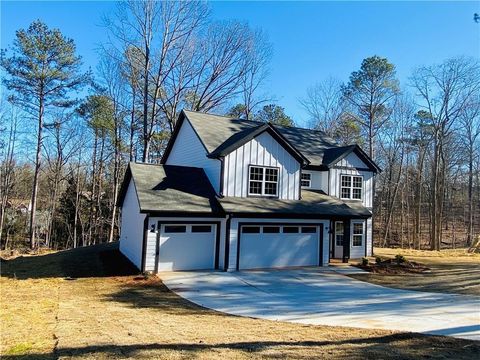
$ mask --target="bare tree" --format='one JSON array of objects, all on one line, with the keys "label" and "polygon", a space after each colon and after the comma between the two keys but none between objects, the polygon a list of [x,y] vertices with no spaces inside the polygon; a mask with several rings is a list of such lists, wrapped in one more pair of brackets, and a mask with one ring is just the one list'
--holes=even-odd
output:
[{"label": "bare tree", "polygon": [[345,105],[342,96],[341,86],[342,84],[337,78],[330,77],[322,81],[307,89],[307,93],[304,99],[300,99],[300,103],[307,113],[309,115],[312,127],[323,131],[330,136],[334,136],[335,132],[335,129],[339,127],[343,115],[345,111]]},{"label": "bare tree", "polygon": [[430,115],[433,134],[433,146],[431,180],[431,201],[432,205],[430,237],[432,250],[440,250],[442,234],[442,224],[443,220],[446,172],[448,165],[446,161],[446,143],[457,125],[461,115],[465,110],[473,96],[480,92],[480,84],[479,65],[477,61],[464,58],[452,58],[439,65],[419,68],[412,77],[412,84],[421,100],[418,105]]},{"label": "bare tree", "polygon": [[165,81],[176,66],[180,56],[190,42],[190,38],[204,20],[208,12],[206,7],[201,1],[156,1],[152,0],[140,1],[131,0],[120,4],[114,18],[105,20],[113,39],[112,45],[122,49],[118,52],[122,54],[128,49],[135,49],[141,64],[142,71],[141,80],[143,85],[142,90],[143,119],[142,124],[142,139],[143,145],[142,162],[149,162],[149,149],[156,125],[158,125],[160,108],[158,103],[165,85]]},{"label": "bare tree", "polygon": [[480,97],[477,93],[476,97],[474,95],[460,114],[460,121],[462,128],[462,134],[465,140],[465,147],[467,156],[468,176],[468,198],[467,200],[468,204],[467,237],[467,243],[472,246],[474,234],[474,192],[474,177],[475,173],[474,167],[475,159],[479,157],[480,150],[480,146],[479,142],[480,138]]},{"label": "bare tree", "polygon": [[7,205],[9,201],[13,187],[15,164],[14,156],[16,149],[18,118],[13,106],[8,113],[5,111],[1,113],[2,123],[8,117],[10,125],[8,132],[8,137],[5,144],[2,144],[2,148],[4,156],[2,156],[2,162],[0,168],[0,245],[2,239]]}]

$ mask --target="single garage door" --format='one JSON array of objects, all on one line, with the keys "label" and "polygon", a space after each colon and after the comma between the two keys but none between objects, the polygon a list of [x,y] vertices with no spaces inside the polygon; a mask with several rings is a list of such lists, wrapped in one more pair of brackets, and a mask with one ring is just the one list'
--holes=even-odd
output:
[{"label": "single garage door", "polygon": [[298,266],[312,266],[319,265],[320,254],[319,239],[319,226],[315,225],[303,225],[299,226],[289,225],[242,225],[241,229],[239,253],[239,269],[270,268],[276,268]]},{"label": "single garage door", "polygon": [[212,224],[162,224],[160,230],[159,253],[159,262],[158,267],[160,271],[185,270],[192,270],[215,269],[215,253],[216,225]]}]

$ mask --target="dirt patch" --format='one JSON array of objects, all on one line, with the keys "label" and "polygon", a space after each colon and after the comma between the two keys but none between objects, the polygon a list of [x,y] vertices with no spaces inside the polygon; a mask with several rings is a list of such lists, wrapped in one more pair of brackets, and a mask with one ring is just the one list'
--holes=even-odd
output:
[{"label": "dirt patch", "polygon": [[401,261],[394,259],[386,259],[379,262],[371,263],[367,265],[358,264],[356,266],[368,272],[379,274],[389,274],[393,275],[406,274],[418,274],[430,271],[430,268],[422,264],[413,261],[409,261],[405,259]]},{"label": "dirt patch", "polygon": [[[88,277],[76,277],[75,281],[64,280],[70,273],[57,273],[55,277],[41,278],[32,276],[22,281],[9,276],[0,279],[1,293],[2,359],[155,359],[274,359],[281,358],[304,359],[318,358],[339,359],[416,359],[420,358],[439,359],[451,358],[460,359],[477,358],[480,352],[480,343],[446,337],[342,327],[310,326],[231,316],[202,308],[185,300],[168,290],[158,278],[138,275],[128,275],[114,269],[105,269],[106,262],[101,259],[101,249],[96,254],[91,251],[85,253],[97,258],[88,260],[93,266]],[[53,267],[62,268],[66,265],[52,265],[44,274],[51,275]],[[27,267],[32,269],[39,264],[32,263]],[[33,262],[44,257],[30,257]],[[70,252],[71,257],[79,256],[77,252]],[[117,273],[110,277],[104,273]],[[22,263],[24,269],[28,266]]]}]

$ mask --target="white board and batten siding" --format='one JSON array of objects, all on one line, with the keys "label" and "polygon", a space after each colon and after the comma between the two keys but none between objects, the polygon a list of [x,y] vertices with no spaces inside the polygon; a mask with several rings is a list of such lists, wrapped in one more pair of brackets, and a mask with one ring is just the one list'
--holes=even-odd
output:
[{"label": "white board and batten siding", "polygon": [[287,151],[268,133],[264,132],[242,146],[233,151],[224,158],[224,174],[223,195],[235,197],[248,197],[248,187],[249,165],[254,165],[275,167],[279,168],[278,197],[282,199],[294,200],[299,199],[300,163]]},{"label": "white board and batten siding", "polygon": [[139,269],[141,270],[143,238],[143,231],[145,214],[141,214],[133,181],[131,179],[122,205],[121,218],[120,245],[120,251]]},{"label": "white board and batten siding", "polygon": [[[230,247],[229,252],[228,267],[227,271],[235,271],[237,267],[237,257],[238,235],[240,234],[239,229],[240,223],[252,223],[259,224],[266,223],[270,225],[274,223],[278,225],[299,224],[303,224],[307,225],[312,224],[318,225],[323,223],[323,258],[322,265],[327,266],[329,262],[329,220],[320,220],[288,219],[275,219],[243,218],[232,218],[230,226]],[[297,234],[300,236],[303,234]]]},{"label": "white board and batten siding", "polygon": [[182,125],[166,162],[166,165],[174,165],[195,167],[199,168],[203,168],[213,187],[218,194],[220,190],[220,180],[221,164],[219,160],[213,159],[207,157],[207,151],[198,137],[189,121],[185,120]]},{"label": "white board and batten siding", "polygon": [[338,168],[334,167],[329,170],[330,174],[329,185],[329,195],[340,198],[341,179],[341,175],[358,175],[363,177],[362,205],[370,209],[373,207],[373,189],[374,173],[371,171],[357,170],[357,168],[366,169],[367,165],[360,160],[356,154],[352,153],[334,165],[340,167]]}]

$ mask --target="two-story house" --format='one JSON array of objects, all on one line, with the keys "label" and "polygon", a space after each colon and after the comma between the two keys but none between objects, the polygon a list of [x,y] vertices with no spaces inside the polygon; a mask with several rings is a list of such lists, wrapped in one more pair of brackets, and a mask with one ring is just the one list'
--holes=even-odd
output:
[{"label": "two-story house", "polygon": [[155,271],[210,269],[236,270],[259,268],[275,268],[301,266],[326,266],[333,257],[346,260],[372,254],[372,216],[374,176],[380,169],[357,145],[341,146],[320,131],[240,120],[227,117],[182,110],[175,130],[167,147],[160,165],[130,163],[126,173],[119,199],[121,210],[120,250],[142,271]]}]

